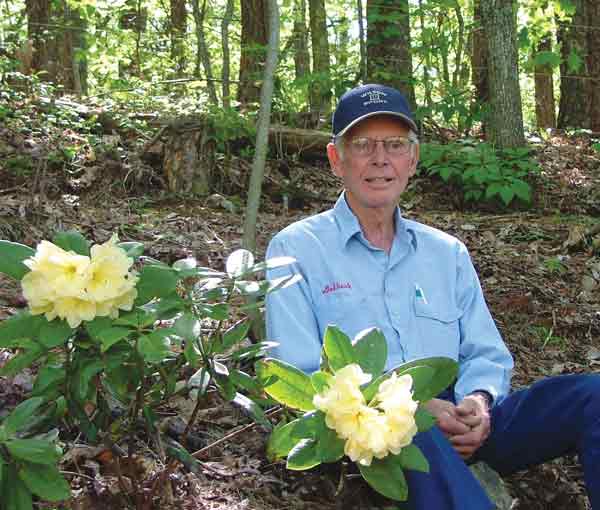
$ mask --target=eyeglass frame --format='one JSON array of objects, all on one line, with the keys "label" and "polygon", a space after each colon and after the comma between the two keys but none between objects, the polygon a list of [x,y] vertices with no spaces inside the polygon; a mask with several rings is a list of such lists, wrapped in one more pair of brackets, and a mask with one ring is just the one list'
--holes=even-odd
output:
[{"label": "eyeglass frame", "polygon": [[[382,142],[386,154],[392,156],[403,156],[409,153],[412,146],[419,145],[419,139],[411,132],[409,132],[408,136],[397,135],[384,138],[360,137],[354,137],[350,139],[346,138],[344,135],[340,136],[332,136],[332,142],[338,147],[338,151],[341,147],[343,142],[344,149],[348,149],[356,157],[370,157],[375,153],[378,142]],[[372,150],[364,154],[358,154],[354,153],[351,147],[351,140],[355,140],[357,139],[366,139],[374,142]],[[386,146],[386,142],[391,139],[401,139],[406,140],[409,142],[407,151],[396,154],[391,154]]]}]

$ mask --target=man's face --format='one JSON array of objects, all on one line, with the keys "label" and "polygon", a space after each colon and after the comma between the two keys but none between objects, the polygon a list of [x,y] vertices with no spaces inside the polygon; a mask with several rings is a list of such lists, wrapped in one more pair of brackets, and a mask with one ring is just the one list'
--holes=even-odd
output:
[{"label": "man's face", "polygon": [[350,148],[350,143],[354,138],[365,137],[380,140],[392,137],[407,137],[409,130],[401,121],[389,116],[377,116],[366,119],[355,126],[344,136],[342,154],[334,144],[328,145],[328,155],[333,173],[343,180],[347,199],[350,205],[355,212],[366,209],[387,209],[395,207],[401,194],[406,188],[409,178],[415,174],[418,157],[418,146],[414,145],[407,153],[399,155],[388,155],[383,143],[376,143],[374,152],[369,155],[358,155]]}]

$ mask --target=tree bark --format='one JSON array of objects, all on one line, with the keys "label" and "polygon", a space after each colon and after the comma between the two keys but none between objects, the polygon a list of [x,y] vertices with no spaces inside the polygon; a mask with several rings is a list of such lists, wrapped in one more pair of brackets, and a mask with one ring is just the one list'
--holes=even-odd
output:
[{"label": "tree bark", "polygon": [[306,80],[310,73],[310,56],[308,46],[306,19],[306,0],[297,0],[294,7],[294,20],[292,33],[294,53],[294,58],[295,80]]},{"label": "tree bark", "polygon": [[186,34],[187,23],[186,0],[170,0],[170,26],[171,48],[171,59],[174,64],[174,76],[180,78],[184,76],[186,63],[185,52],[185,47],[184,43]]},{"label": "tree bark", "polygon": [[366,41],[364,23],[363,8],[363,4],[362,0],[357,0],[357,16],[359,31],[359,44],[360,52],[359,75],[359,79],[364,83],[367,79],[367,56]]},{"label": "tree bark", "polygon": [[311,111],[320,119],[321,117],[328,116],[331,110],[331,102],[332,96],[331,89],[330,66],[330,54],[329,49],[325,8],[325,4],[324,0],[309,0],[309,12],[312,50],[313,66],[310,89],[310,99]]},{"label": "tree bark", "polygon": [[260,107],[257,124],[257,133],[255,150],[249,186],[244,225],[243,246],[252,252],[256,250],[256,225],[268,146],[268,138],[274,83],[274,77],[277,64],[279,41],[279,12],[276,0],[267,0],[269,16],[269,30],[268,49],[264,76],[262,82]]},{"label": "tree bark", "polygon": [[519,84],[517,38],[516,40],[516,14],[514,0],[481,0],[483,24],[488,37],[488,44],[490,100],[491,109],[489,118],[488,129],[490,141],[499,148],[513,148],[525,145],[521,95]]},{"label": "tree bark", "polygon": [[199,0],[192,0],[194,18],[196,27],[197,43],[197,55],[195,75],[200,77],[200,63],[204,69],[209,97],[212,104],[218,106],[218,100],[212,70],[210,55],[206,41],[204,31],[204,22],[206,14],[206,0],[204,0],[201,8],[199,4]]},{"label": "tree bark", "polygon": [[586,128],[590,127],[589,114],[590,99],[586,86],[587,70],[586,72],[587,42],[587,31],[580,28],[589,24],[586,16],[585,7],[586,0],[573,0],[576,10],[571,22],[560,22],[557,34],[558,41],[561,46],[561,54],[562,60],[560,68],[561,77],[559,110],[557,126],[561,129],[569,128]]},{"label": "tree bark", "polygon": [[588,32],[588,67],[590,79],[590,128],[595,133],[600,133],[600,3],[596,0],[588,0],[587,7],[587,18],[590,26]]},{"label": "tree bark", "polygon": [[267,28],[265,16],[266,8],[266,0],[241,0],[241,14],[242,20],[239,83],[237,98],[242,105],[259,102],[260,90],[260,81],[265,61],[265,49],[267,45]]},{"label": "tree bark", "polygon": [[233,17],[234,4],[234,0],[227,0],[224,16],[222,20],[221,27],[222,47],[223,57],[221,79],[222,77],[222,93],[223,107],[227,109],[231,108],[230,85],[230,61],[229,38],[229,26]]},{"label": "tree bark", "polygon": [[[536,64],[534,70],[536,121],[537,127],[543,129],[556,127],[556,115],[555,111],[556,107],[555,103],[553,83],[553,69],[551,65],[547,64]],[[536,54],[543,52],[552,52],[552,45],[551,34],[546,34],[536,47]]]},{"label": "tree bark", "polygon": [[367,0],[367,63],[368,81],[383,84],[399,89],[405,95],[414,111],[416,105],[413,79],[411,49],[409,6],[408,0]]},{"label": "tree bark", "polygon": [[[481,0],[474,0],[472,47],[472,53],[471,57],[472,63],[472,82],[475,89],[475,97],[474,106],[478,105],[485,108],[489,100],[490,96],[488,77],[488,44],[487,35],[484,29],[483,25],[481,9]],[[483,120],[483,127],[485,132],[485,120]]]},{"label": "tree bark", "polygon": [[37,72],[44,71],[48,71],[49,63],[48,44],[47,46],[51,11],[51,4],[49,0],[26,0],[28,38],[33,42],[33,54],[31,62],[31,69]]}]

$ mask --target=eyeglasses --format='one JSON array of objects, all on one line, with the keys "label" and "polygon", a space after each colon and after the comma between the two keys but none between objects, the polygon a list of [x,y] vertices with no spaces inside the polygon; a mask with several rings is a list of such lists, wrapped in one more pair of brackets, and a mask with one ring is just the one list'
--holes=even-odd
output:
[{"label": "eyeglasses", "polygon": [[351,153],[356,156],[369,156],[374,153],[377,143],[381,142],[387,154],[391,156],[400,156],[408,153],[414,141],[408,138],[401,136],[393,136],[382,139],[378,139],[366,137],[358,137],[347,140],[346,145]]}]

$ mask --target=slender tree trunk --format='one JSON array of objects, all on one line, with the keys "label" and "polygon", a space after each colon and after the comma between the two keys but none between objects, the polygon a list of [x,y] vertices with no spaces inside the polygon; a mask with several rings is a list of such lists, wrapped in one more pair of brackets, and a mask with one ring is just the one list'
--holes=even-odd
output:
[{"label": "slender tree trunk", "polygon": [[330,56],[327,29],[325,6],[324,0],[309,0],[309,13],[311,37],[313,62],[312,81],[310,87],[310,99],[311,111],[320,118],[324,116],[328,116],[331,110],[331,99]]},{"label": "slender tree trunk", "polygon": [[600,133],[600,3],[596,0],[588,0],[588,7],[587,18],[590,26],[588,32],[588,65],[589,69],[591,94],[590,101],[590,127],[593,132]]},{"label": "slender tree trunk", "polygon": [[267,43],[266,8],[266,0],[240,0],[242,21],[240,66],[239,75],[238,101],[244,105],[251,103],[258,103],[260,94],[260,82],[266,55],[265,50]]},{"label": "slender tree trunk", "polygon": [[255,151],[250,180],[244,225],[243,244],[244,248],[254,252],[256,248],[256,226],[265,164],[268,148],[268,139],[272,101],[274,86],[274,77],[277,64],[279,43],[279,14],[277,0],[267,0],[269,19],[269,28],[268,49],[265,70],[261,89],[260,106],[257,124],[257,134]]},{"label": "slender tree trunk", "polygon": [[26,8],[28,21],[27,25],[28,31],[28,38],[33,42],[33,57],[31,63],[32,69],[37,72],[48,70],[49,61],[48,46],[48,39],[49,25],[51,14],[51,4],[50,0],[26,0]]},{"label": "slender tree trunk", "polygon": [[174,75],[177,77],[184,77],[186,62],[185,53],[185,44],[184,44],[186,33],[187,23],[186,0],[170,0],[170,17],[171,59],[174,64]]},{"label": "slender tree trunk", "polygon": [[515,7],[514,0],[481,0],[483,25],[488,36],[489,79],[490,89],[490,103],[491,109],[488,127],[491,142],[500,148],[512,148],[525,145],[521,97],[519,82]]},{"label": "slender tree trunk", "polygon": [[366,41],[364,23],[363,8],[363,4],[362,0],[357,0],[357,16],[359,31],[359,43],[360,53],[359,74],[360,72],[359,79],[364,83],[367,79],[367,56]]},{"label": "slender tree trunk", "polygon": [[[580,27],[589,25],[585,10],[585,0],[572,0],[577,10],[569,23],[559,23],[557,34],[558,41],[561,46],[561,54],[562,60],[560,68],[561,77],[559,110],[557,126],[561,129],[570,128],[589,128],[589,112],[590,100],[586,85],[587,73],[586,69],[587,43],[587,32]],[[577,61],[578,65],[574,65]]]},{"label": "slender tree trunk", "polygon": [[229,38],[229,26],[233,17],[234,4],[234,0],[227,0],[224,16],[222,20],[221,27],[222,47],[223,57],[221,78],[222,80],[222,85],[223,107],[228,110],[231,106],[230,87],[230,61]]},{"label": "slender tree trunk", "polygon": [[[481,0],[474,0],[474,17],[472,41],[472,82],[475,89],[475,98],[474,105],[486,106],[489,100],[490,95],[488,77],[488,44],[487,35],[483,27],[481,11]],[[485,122],[482,123],[485,131]]]},{"label": "slender tree trunk", "polygon": [[[427,50],[425,52],[423,70],[423,83],[426,108],[431,108],[433,104],[432,93],[432,84],[429,73],[432,66],[431,61],[431,52]],[[428,35],[425,39],[426,30],[425,17],[423,7],[423,0],[418,0],[419,12],[419,19],[421,32],[423,40],[423,45],[429,45],[430,40]]]},{"label": "slender tree trunk", "polygon": [[[547,64],[536,64],[534,77],[535,91],[536,123],[538,128],[552,128],[556,127],[556,115],[555,111],[556,107],[555,103],[553,81],[553,70],[551,65]],[[551,35],[547,34],[538,44],[536,50],[536,54],[552,51],[552,44]]]},{"label": "slender tree trunk", "polygon": [[457,0],[454,7],[454,11],[457,19],[458,26],[457,43],[456,49],[455,68],[452,77],[452,86],[454,90],[458,89],[460,78],[463,73],[463,68],[465,64],[463,60],[463,56],[465,44],[465,24],[461,6]]},{"label": "slender tree trunk", "polygon": [[292,35],[293,40],[294,56],[295,76],[296,80],[306,79],[310,73],[310,56],[308,47],[308,43],[306,19],[306,0],[297,0],[294,9],[294,21]]},{"label": "slender tree trunk", "polygon": [[200,76],[199,67],[199,63],[201,63],[206,77],[207,88],[210,100],[213,105],[218,105],[218,100],[212,70],[210,55],[206,42],[204,31],[204,22],[206,15],[207,0],[203,0],[202,6],[199,5],[199,0],[192,0],[194,18],[196,26],[197,44],[197,52],[198,52],[195,72],[196,76]]},{"label": "slender tree trunk", "polygon": [[408,0],[367,0],[367,57],[368,81],[380,83],[397,88],[406,96],[413,109],[416,105],[412,71],[412,65],[410,31],[409,4]]}]

